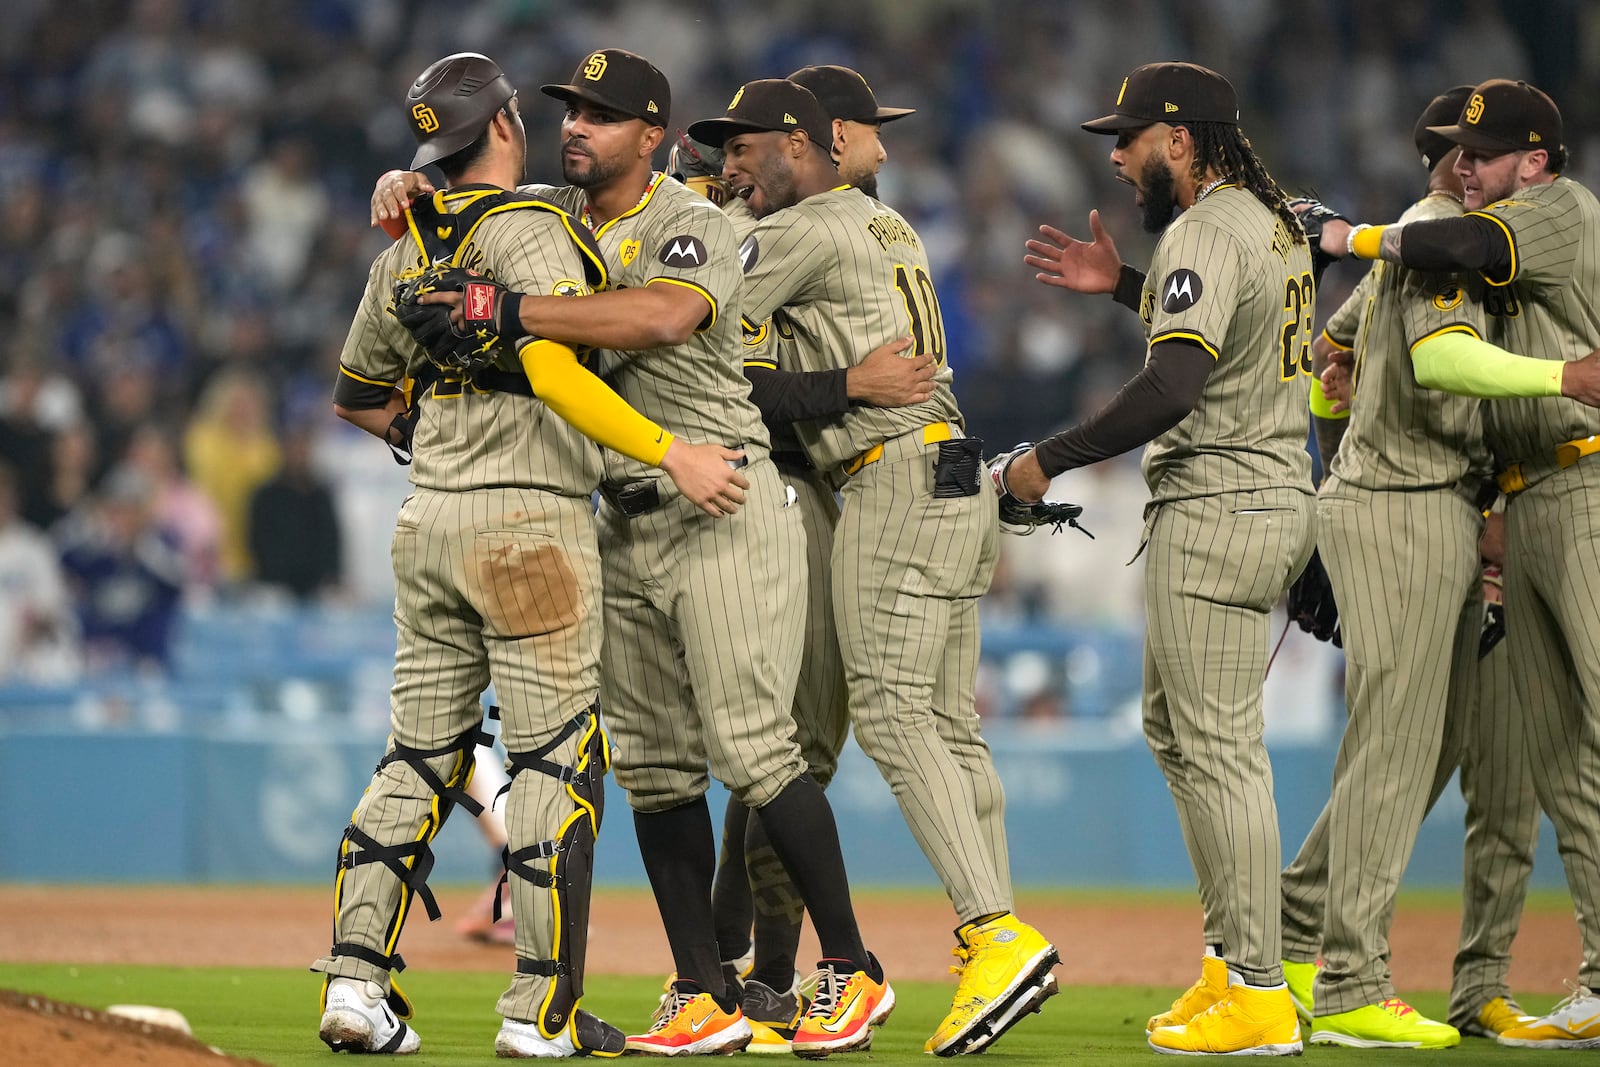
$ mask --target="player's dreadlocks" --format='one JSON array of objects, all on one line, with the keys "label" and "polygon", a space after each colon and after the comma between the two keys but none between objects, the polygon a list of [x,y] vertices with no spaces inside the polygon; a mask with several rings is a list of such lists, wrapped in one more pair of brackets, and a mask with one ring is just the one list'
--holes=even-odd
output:
[{"label": "player's dreadlocks", "polygon": [[1191,176],[1197,184],[1203,184],[1206,171],[1211,170],[1236,180],[1283,220],[1293,243],[1305,242],[1304,232],[1294,212],[1286,205],[1286,196],[1254,152],[1248,139],[1237,125],[1221,122],[1193,122],[1184,124],[1190,130],[1194,145],[1194,158],[1191,167]]}]

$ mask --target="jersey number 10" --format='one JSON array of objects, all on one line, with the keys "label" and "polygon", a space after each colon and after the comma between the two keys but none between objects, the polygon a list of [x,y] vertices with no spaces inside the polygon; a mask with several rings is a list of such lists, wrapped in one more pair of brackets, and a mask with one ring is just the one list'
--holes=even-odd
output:
[{"label": "jersey number 10", "polygon": [[937,295],[930,277],[924,267],[915,266],[908,269],[903,263],[895,266],[895,284],[903,299],[910,323],[910,330],[914,345],[911,355],[931,354],[941,366],[946,362],[946,338]]},{"label": "jersey number 10", "polygon": [[1281,330],[1281,381],[1289,381],[1300,375],[1313,373],[1310,349],[1314,326],[1314,283],[1312,273],[1306,272],[1296,277],[1291,276],[1286,281],[1284,311],[1289,315]]}]

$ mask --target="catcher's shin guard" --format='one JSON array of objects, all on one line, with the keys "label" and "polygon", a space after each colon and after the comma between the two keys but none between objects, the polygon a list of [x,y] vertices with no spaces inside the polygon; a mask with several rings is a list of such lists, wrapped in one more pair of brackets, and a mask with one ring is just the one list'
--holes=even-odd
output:
[{"label": "catcher's shin guard", "polygon": [[[519,948],[517,973],[551,978],[532,1020],[546,1037],[555,1037],[570,1025],[582,997],[592,888],[594,849],[604,810],[604,777],[610,765],[610,746],[595,704],[569,722],[555,738],[531,752],[508,752],[512,780],[502,790],[548,789],[552,785],[574,805],[561,819],[551,838],[505,852],[506,873],[543,890],[532,908],[524,908],[519,897],[513,912],[519,926],[525,921],[549,921],[549,958],[527,959]],[[545,758],[576,734],[577,740],[572,765],[560,764]],[[525,779],[517,782],[523,771],[535,771],[555,782]],[[519,945],[527,945],[529,938],[519,935]]]},{"label": "catcher's shin guard", "polygon": [[[405,968],[396,946],[413,898],[420,899],[431,921],[440,918],[438,905],[426,884],[434,859],[430,844],[457,803],[477,815],[483,808],[465,792],[475,767],[474,747],[491,739],[476,726],[437,750],[420,750],[394,743],[380,762],[341,840],[336,867],[334,943],[329,956],[315,963],[312,969],[335,975],[382,981],[388,973]],[[386,917],[379,947],[352,940],[346,911],[372,907]],[[410,1014],[402,996],[391,997],[391,1008],[403,1019]],[[393,877],[390,881],[361,870],[375,863]],[[351,958],[371,966],[353,968],[339,964],[339,957]]]}]

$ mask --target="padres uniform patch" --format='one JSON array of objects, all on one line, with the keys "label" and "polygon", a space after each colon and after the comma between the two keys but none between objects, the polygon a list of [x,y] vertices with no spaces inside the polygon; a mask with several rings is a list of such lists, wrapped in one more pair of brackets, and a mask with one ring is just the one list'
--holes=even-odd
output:
[{"label": "padres uniform patch", "polygon": [[1161,288],[1162,309],[1168,313],[1176,313],[1189,309],[1197,304],[1203,292],[1203,283],[1195,272],[1186,268],[1180,268],[1172,271],[1163,282]]},{"label": "padres uniform patch", "polygon": [[759,244],[755,235],[751,234],[741,246],[739,254],[740,258],[741,272],[748,273],[758,262],[760,252]]},{"label": "padres uniform patch", "polygon": [[591,286],[576,280],[563,278],[553,283],[550,289],[550,294],[558,296],[578,296],[592,294],[593,290]]},{"label": "padres uniform patch", "polygon": [[619,248],[619,256],[621,264],[625,267],[631,264],[639,252],[641,244],[637,239],[623,240]]},{"label": "padres uniform patch", "polygon": [[1463,292],[1459,287],[1453,286],[1436,294],[1432,299],[1433,306],[1440,311],[1449,311],[1460,305],[1463,299]]},{"label": "padres uniform patch", "polygon": [[707,261],[706,247],[698,238],[691,235],[683,235],[671,238],[662,248],[658,258],[666,266],[677,267],[701,266]]}]

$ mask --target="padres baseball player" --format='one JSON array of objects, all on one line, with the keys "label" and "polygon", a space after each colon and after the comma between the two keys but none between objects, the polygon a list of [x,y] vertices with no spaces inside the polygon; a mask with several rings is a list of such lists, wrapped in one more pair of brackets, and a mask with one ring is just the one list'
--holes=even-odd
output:
[{"label": "padres baseball player", "polygon": [[1044,226],[1025,259],[1046,283],[1085,292],[1107,292],[1140,311],[1150,340],[1145,368],[1104,408],[1083,423],[1021,453],[999,472],[1006,489],[1025,500],[1042,498],[1052,476],[1149,442],[1142,465],[1151,494],[1142,549],[1151,553],[1146,568],[1145,736],[1171,788],[1200,889],[1207,949],[1202,978],[1165,1013],[1151,1018],[1149,1042],[1159,1053],[1294,1055],[1302,1050],[1301,1030],[1281,972],[1278,825],[1269,763],[1262,741],[1262,683],[1268,658],[1270,611],[1306,563],[1314,542],[1305,394],[1314,311],[1314,280],[1303,231],[1238,126],[1234,88],[1215,71],[1185,62],[1140,66],[1125,79],[1113,113],[1083,126],[1118,138],[1110,157],[1142,206],[1146,229],[1161,233],[1147,278],[1124,265],[1093,212],[1088,244]]},{"label": "padres baseball player", "polygon": [[[518,970],[497,1006],[503,1017],[496,1054],[517,1058],[621,1053],[624,1035],[581,1008],[593,845],[601,819],[609,746],[597,713],[600,641],[599,568],[589,496],[601,478],[601,453],[571,425],[546,411],[569,411],[593,437],[651,462],[686,448],[621,403],[560,344],[534,340],[519,349],[520,372],[494,366],[467,379],[431,365],[392,312],[395,281],[435,262],[466,263],[537,293],[585,292],[606,284],[600,250],[566,213],[548,203],[504,192],[521,179],[526,143],[513,88],[498,67],[484,56],[465,52],[438,60],[417,78],[405,102],[420,144],[413,166],[437,162],[452,187],[416,210],[409,236],[378,257],[344,347],[334,397],[338,414],[392,444],[411,446],[413,491],[401,509],[394,541],[398,642],[389,744],[339,846],[334,947],[311,968],[326,975],[320,1036],[334,1051],[413,1053],[421,1041],[405,1022],[411,1007],[390,976],[403,966],[395,949],[415,897],[435,919],[439,914],[425,883],[432,861],[429,843],[455,805],[479,810],[467,792],[482,731],[481,694],[492,681],[497,691],[511,779],[506,810]],[[396,386],[413,378],[414,436],[406,440],[405,400]],[[701,453],[703,471],[728,470],[720,454]]]},{"label": "padres baseball player", "polygon": [[622,396],[647,414],[671,414],[686,435],[723,443],[749,483],[741,509],[723,522],[698,515],[639,463],[609,459],[599,513],[607,650],[602,669],[607,715],[618,750],[615,774],[629,794],[644,863],[660,908],[678,977],[649,1033],[628,1037],[628,1050],[649,1054],[734,1051],[752,1038],[735,989],[726,986],[709,906],[716,855],[707,801],[707,766],[740,800],[758,812],[772,845],[795,880],[827,957],[818,968],[819,991],[793,1038],[796,1053],[815,1056],[864,1047],[893,1005],[893,991],[860,941],[831,809],[794,741],[793,700],[802,639],[805,552],[800,518],[768,453],[770,445],[741,369],[738,251],[731,224],[708,200],[650,167],[670,114],[670,90],[663,74],[640,55],[605,48],[584,58],[568,83],[542,87],[568,106],[562,125],[563,188],[535,187],[591,227],[611,269],[615,291],[598,294],[576,315],[560,301],[529,295],[520,302],[521,325],[534,336],[602,347],[601,372]]},{"label": "padres baseball player", "polygon": [[958,913],[957,948],[962,977],[952,1008],[925,1047],[941,1056],[981,1051],[1055,991],[1056,948],[1014,915],[1001,787],[973,705],[979,639],[977,603],[992,576],[998,532],[993,492],[981,475],[981,442],[965,437],[951,385],[938,303],[921,240],[903,217],[843,182],[831,159],[833,126],[814,94],[793,80],[767,79],[744,84],[723,116],[692,124],[689,135],[725,151],[724,178],[760,221],[743,243],[745,330],[758,343],[763,332],[777,332],[801,371],[848,369],[864,346],[908,335],[940,364],[930,400],[905,407],[858,407],[793,424],[812,464],[844,477],[843,506],[831,547],[833,606],[858,742],[889,782],[914,835],[940,877]]},{"label": "padres baseball player", "polygon": [[[795,494],[806,532],[808,588],[805,639],[793,711],[799,744],[812,776],[825,787],[831,781],[849,729],[847,692],[832,609],[830,553],[839,510],[832,476],[809,462],[792,425],[797,419],[842,416],[854,405],[901,406],[927,401],[934,391],[935,358],[927,354],[902,357],[910,337],[884,344],[850,368],[804,372],[778,369],[795,366],[793,356],[773,358],[760,347],[747,350],[744,370],[757,406],[773,440],[773,460]],[[761,829],[735,797],[729,797],[711,906],[724,957],[749,956],[745,963],[724,964],[747,972],[741,1004],[755,1034],[747,1051],[784,1053],[802,1004],[793,974],[803,915],[796,890]],[[853,69],[832,65],[801,68],[788,78],[814,92],[833,122],[833,154],[840,180],[876,197],[877,172],[887,156],[877,133],[881,124],[912,113],[912,109],[880,107],[865,80]],[[745,199],[725,196],[722,203],[741,242],[757,223]],[[691,152],[714,164],[721,189],[721,151],[684,141],[675,149],[674,159]],[[772,344],[790,343],[774,334]]]},{"label": "padres baseball player", "polygon": [[[1425,813],[1444,786],[1432,769],[1449,778],[1459,751],[1460,707],[1475,686],[1483,610],[1478,545],[1483,523],[1477,501],[1491,465],[1482,440],[1481,401],[1418,387],[1408,355],[1414,343],[1443,329],[1482,332],[1482,310],[1454,275],[1438,279],[1379,263],[1329,322],[1324,334],[1331,345],[1355,350],[1359,401],[1318,496],[1318,544],[1338,605],[1345,652],[1347,724],[1335,767],[1330,800],[1284,877],[1284,969],[1296,977],[1316,973],[1305,1015],[1314,1013],[1311,1041],[1360,1047],[1441,1048],[1460,1043],[1456,1028],[1425,1017],[1397,996],[1389,975],[1387,933],[1396,891]],[[1461,210],[1454,146],[1426,130],[1457,115],[1472,89],[1466,85],[1432,100],[1414,128],[1419,152],[1430,169],[1428,192],[1402,219],[1459,217]]]},{"label": "padres baseball player", "polygon": [[1527,83],[1495,79],[1477,86],[1454,124],[1430,128],[1463,148],[1458,165],[1467,211],[1464,217],[1371,227],[1324,226],[1323,248],[1423,269],[1476,271],[1484,280],[1490,337],[1483,341],[1457,331],[1430,338],[1413,352],[1414,361],[1426,359],[1434,387],[1501,398],[1488,406],[1487,433],[1501,466],[1499,486],[1507,493],[1505,599],[1509,651],[1538,799],[1555,827],[1582,934],[1583,960],[1574,992],[1545,1017],[1501,1032],[1499,1043],[1521,1047],[1587,1048],[1600,1046],[1600,893],[1600,820],[1595,817],[1592,770],[1600,756],[1600,631],[1591,618],[1600,588],[1600,466],[1587,458],[1600,451],[1600,415],[1585,405],[1600,403],[1600,313],[1600,205],[1590,191],[1561,173],[1567,161],[1560,112],[1547,95]]}]

